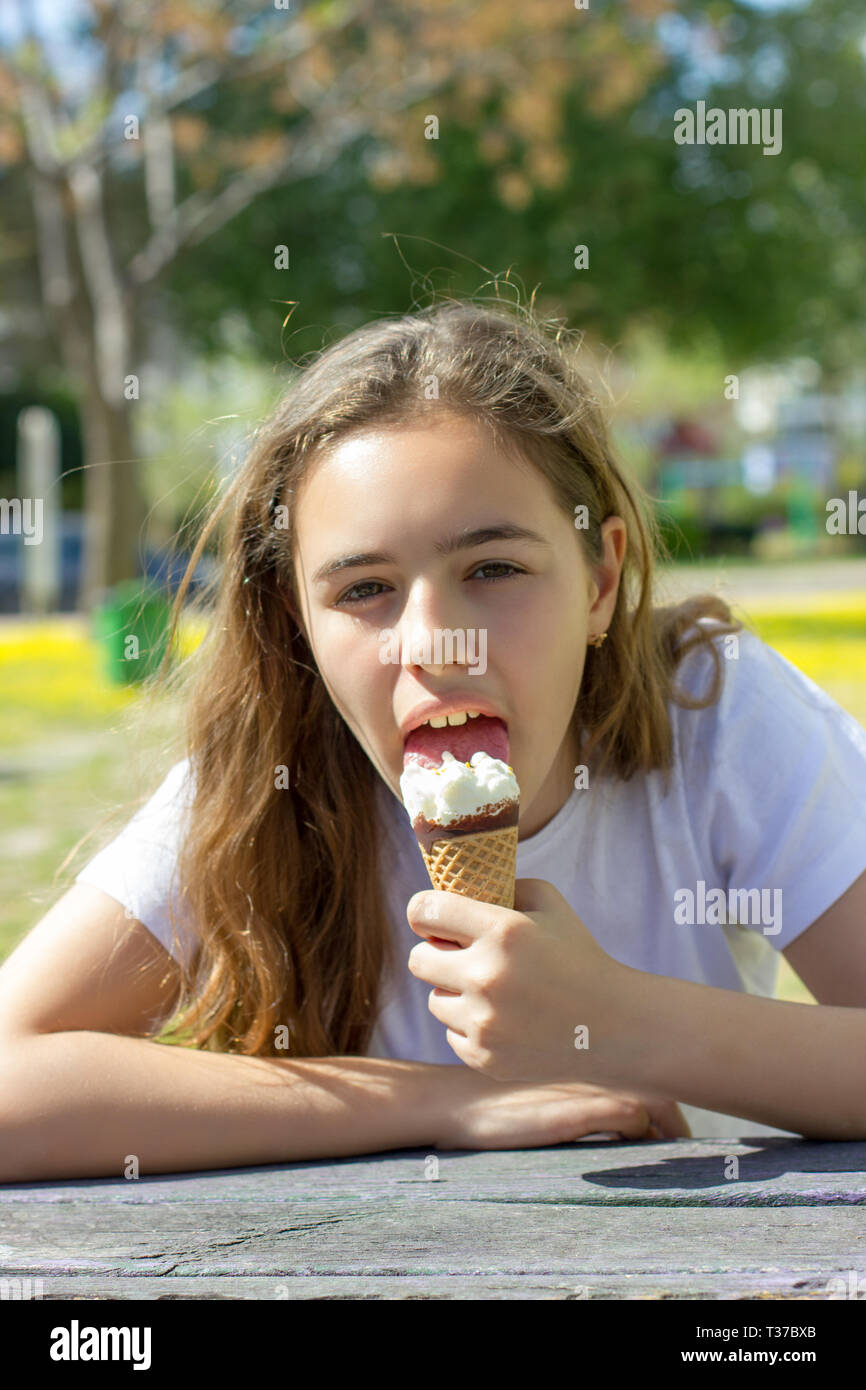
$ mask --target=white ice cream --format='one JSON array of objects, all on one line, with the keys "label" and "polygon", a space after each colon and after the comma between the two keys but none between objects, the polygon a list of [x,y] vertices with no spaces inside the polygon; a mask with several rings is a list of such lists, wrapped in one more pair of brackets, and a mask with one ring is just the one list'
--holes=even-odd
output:
[{"label": "white ice cream", "polygon": [[410,759],[399,781],[405,808],[413,822],[420,815],[437,825],[446,825],[464,816],[475,815],[504,800],[519,800],[519,787],[511,767],[482,751],[473,754],[470,763],[458,761],[449,751],[443,751],[441,767],[430,768]]}]

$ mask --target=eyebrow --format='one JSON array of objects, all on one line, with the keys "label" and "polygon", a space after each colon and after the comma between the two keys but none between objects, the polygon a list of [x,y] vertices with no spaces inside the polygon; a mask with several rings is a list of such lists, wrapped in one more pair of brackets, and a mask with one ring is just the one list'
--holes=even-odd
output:
[{"label": "eyebrow", "polygon": [[[550,543],[538,533],[528,528],[510,523],[498,523],[473,529],[467,528],[449,537],[434,542],[434,550],[440,555],[448,555],[493,541],[521,540],[546,546]],[[335,558],[326,562],[316,570],[312,578],[313,583],[318,584],[336,573],[347,569],[363,567],[375,564],[392,564],[397,563],[393,556],[381,551],[357,553]]]}]

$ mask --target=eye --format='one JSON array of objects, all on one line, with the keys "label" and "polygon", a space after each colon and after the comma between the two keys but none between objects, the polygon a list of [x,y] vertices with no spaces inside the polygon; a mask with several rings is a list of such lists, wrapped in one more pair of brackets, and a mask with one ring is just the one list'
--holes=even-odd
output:
[{"label": "eye", "polygon": [[482,580],[482,582],[496,582],[501,579],[507,578],[525,572],[508,562],[485,562],[474,572],[477,574],[479,570],[496,568],[507,571],[507,573],[492,576]]},{"label": "eye", "polygon": [[354,604],[364,602],[368,598],[374,598],[379,595],[374,594],[366,594],[354,598],[348,597],[358,590],[377,586],[381,588],[384,587],[380,581],[361,581],[348,590],[337,600],[337,604],[345,603]]}]

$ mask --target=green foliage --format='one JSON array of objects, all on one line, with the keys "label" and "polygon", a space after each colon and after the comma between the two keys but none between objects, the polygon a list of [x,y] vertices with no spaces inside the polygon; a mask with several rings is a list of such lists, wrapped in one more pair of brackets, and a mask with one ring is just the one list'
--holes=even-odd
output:
[{"label": "green foliage", "polygon": [[805,488],[797,480],[785,479],[765,494],[756,494],[741,485],[732,485],[704,492],[696,489],[682,491],[657,506],[663,536],[674,559],[684,561],[703,555],[748,555],[756,535],[765,528],[783,528],[795,520],[793,503],[796,498],[810,510],[815,529],[823,528],[824,502],[817,489]]},{"label": "green foliage", "polygon": [[[510,122],[514,91],[493,89],[484,105],[466,114],[462,78],[406,110],[402,126],[417,133],[430,110],[440,117],[440,139],[426,143],[436,174],[380,187],[369,173],[387,141],[367,130],[317,177],[287,182],[262,196],[214,236],[182,254],[165,279],[175,318],[196,344],[218,351],[220,316],[240,307],[266,359],[309,352],[330,336],[378,314],[401,311],[432,288],[469,295],[510,267],[527,292],[538,285],[541,304],[605,343],[617,344],[638,321],[684,351],[710,351],[736,371],[752,359],[808,355],[836,371],[863,349],[866,314],[866,252],[860,230],[866,220],[866,191],[861,175],[864,87],[858,10],[847,0],[815,0],[808,10],[763,14],[723,0],[711,6],[682,1],[673,8],[705,51],[714,46],[730,68],[716,77],[695,67],[686,40],[665,49],[653,25],[611,41],[604,56],[615,79],[619,63],[625,85],[642,64],[642,77],[627,100],[601,104],[586,70],[585,35],[570,19],[559,37],[563,58],[574,66],[575,80],[563,90],[560,129],[550,146],[565,163],[559,179],[546,177],[539,149]],[[674,111],[701,98],[709,105],[782,108],[783,151],[772,157],[753,145],[678,146],[673,142]],[[264,92],[246,92],[242,102],[218,89],[207,109],[208,120],[240,137],[266,121]],[[525,72],[529,97],[543,93],[542,68],[536,64]],[[291,269],[274,269],[273,246],[290,247]],[[590,246],[589,270],[574,269],[573,246]],[[385,6],[376,25],[399,28]],[[494,157],[483,143],[492,134],[502,139]],[[301,305],[281,332],[292,299]]]}]

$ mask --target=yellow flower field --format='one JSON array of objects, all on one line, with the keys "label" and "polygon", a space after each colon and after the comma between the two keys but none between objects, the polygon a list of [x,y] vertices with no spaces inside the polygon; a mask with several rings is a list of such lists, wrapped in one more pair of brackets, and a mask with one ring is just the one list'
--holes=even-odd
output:
[{"label": "yellow flower field", "polygon": [[761,638],[795,665],[866,726],[866,594],[858,592],[827,592],[807,596],[797,595],[762,605],[756,603],[735,608],[736,614],[758,633]]}]

